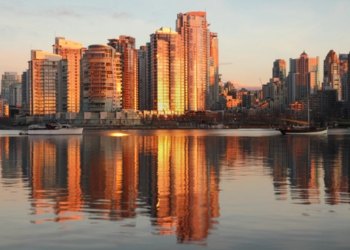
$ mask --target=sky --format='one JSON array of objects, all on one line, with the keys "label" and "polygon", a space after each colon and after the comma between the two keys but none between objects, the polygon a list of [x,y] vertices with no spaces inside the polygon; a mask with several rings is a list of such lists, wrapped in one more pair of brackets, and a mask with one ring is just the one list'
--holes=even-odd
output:
[{"label": "sky", "polygon": [[218,33],[219,43],[219,69],[223,81],[234,81],[237,87],[261,88],[260,78],[264,85],[271,78],[273,61],[277,59],[284,59],[287,63],[287,73],[289,66],[289,58],[298,58],[304,50],[311,57],[320,57],[320,78],[323,79],[323,61],[331,48],[338,53],[350,53],[350,34],[349,30],[350,18],[350,1],[346,0],[307,0],[278,0],[248,0],[244,1],[228,0],[133,0],[101,0],[97,1],[85,0],[0,0],[0,75],[4,72],[16,72],[20,73],[27,69],[31,49],[52,52],[52,47],[56,36],[82,43],[84,47],[94,44],[106,44],[109,38],[117,38],[121,35],[135,36],[137,48],[149,41],[149,35],[162,27],[175,29],[175,22],[178,13],[184,13],[194,11],[206,11],[210,31]]}]

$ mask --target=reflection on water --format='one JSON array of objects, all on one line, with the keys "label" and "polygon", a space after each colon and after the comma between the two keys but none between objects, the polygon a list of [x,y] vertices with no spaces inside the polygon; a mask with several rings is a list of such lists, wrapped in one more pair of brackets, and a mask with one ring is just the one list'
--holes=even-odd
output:
[{"label": "reflection on water", "polygon": [[[235,182],[236,176],[270,176],[273,187],[269,192],[273,192],[277,201],[306,205],[317,204],[339,205],[349,203],[350,186],[349,181],[350,149],[349,138],[344,136],[314,137],[265,136],[261,137],[229,136],[198,136],[195,132],[179,133],[169,131],[157,134],[137,133],[128,136],[124,133],[117,133],[98,135],[47,137],[0,137],[1,186],[5,189],[20,183],[30,188],[30,221],[35,224],[84,220],[100,220],[115,221],[142,216],[149,217],[155,234],[162,235],[176,234],[178,243],[193,243],[204,244],[210,234],[216,229],[220,215],[219,195],[220,191],[220,182]],[[225,201],[220,201],[221,206],[225,206]]]}]

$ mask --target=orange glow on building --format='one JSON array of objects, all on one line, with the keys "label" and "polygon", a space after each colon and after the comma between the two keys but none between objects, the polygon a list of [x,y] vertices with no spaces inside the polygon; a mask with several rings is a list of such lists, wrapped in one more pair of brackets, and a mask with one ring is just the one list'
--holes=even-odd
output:
[{"label": "orange glow on building", "polygon": [[108,39],[109,42],[108,45],[114,48],[121,54],[122,74],[122,85],[123,105],[123,109],[132,109],[137,110],[139,109],[138,98],[138,88],[139,90],[138,81],[138,52],[135,48],[136,42],[134,37],[128,36],[119,36],[119,39]]},{"label": "orange glow on building", "polygon": [[29,85],[30,107],[30,115],[40,115],[53,114],[57,112],[56,106],[56,102],[57,86],[59,80],[60,62],[62,58],[61,56],[52,53],[39,51],[40,50],[31,50],[31,61],[29,61]]},{"label": "orange glow on building", "polygon": [[80,110],[80,93],[81,89],[80,82],[81,84],[80,73],[80,62],[84,49],[82,48],[82,44],[72,41],[67,40],[62,37],[55,37],[55,43],[53,46],[53,53],[62,56],[61,76],[59,82],[57,93],[58,93],[57,104],[57,112],[73,112],[78,113]]},{"label": "orange glow on building", "polygon": [[122,76],[120,54],[112,47],[105,45],[91,45],[85,52],[82,61],[82,88],[83,98],[82,102],[83,112],[111,112],[119,110],[122,108]]}]

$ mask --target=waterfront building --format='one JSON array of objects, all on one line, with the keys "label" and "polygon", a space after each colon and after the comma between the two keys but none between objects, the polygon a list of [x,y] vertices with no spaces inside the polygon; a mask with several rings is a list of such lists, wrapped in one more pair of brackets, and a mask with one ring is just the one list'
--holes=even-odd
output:
[{"label": "waterfront building", "polygon": [[148,77],[147,75],[148,73],[148,62],[147,55],[148,57],[147,51],[147,47],[145,46],[140,46],[140,48],[138,51],[138,86],[139,97],[138,95],[139,101],[138,99],[139,106],[139,110],[148,110],[147,103],[149,102],[148,98],[150,98],[150,95],[148,85],[149,85],[147,81]]},{"label": "waterfront building", "polygon": [[3,76],[2,74],[1,85],[1,97],[4,101],[4,99],[8,101],[9,99],[9,88],[11,84],[15,83],[20,81],[20,78],[17,72],[4,72]]},{"label": "waterfront building", "polygon": [[122,92],[123,100],[122,107],[125,109],[132,109],[136,110],[139,108],[138,101],[139,99],[138,94],[138,87],[139,89],[138,80],[138,51],[135,47],[135,38],[128,36],[123,35],[118,37],[120,39],[108,39],[109,43],[107,44],[112,47],[121,54],[120,59],[121,57],[122,77]]},{"label": "waterfront building", "polygon": [[31,50],[31,61],[29,61],[29,73],[28,78],[29,82],[29,95],[30,111],[30,115],[41,116],[56,113],[56,96],[57,94],[56,87],[58,84],[59,75],[60,71],[60,63],[63,58],[59,55],[55,54],[38,50]]},{"label": "waterfront building", "polygon": [[340,78],[348,71],[348,54],[339,54],[339,58],[340,66],[339,72]]},{"label": "waterfront building", "polygon": [[173,31],[169,28],[161,28],[151,35],[151,64],[150,66],[153,103],[152,110],[162,111],[167,113],[171,112],[184,113],[186,109],[186,96],[184,78],[184,66],[182,41],[181,37],[177,32]]},{"label": "waterfront building", "polygon": [[209,25],[206,19],[206,12],[198,12],[179,13],[177,16],[176,27],[176,31],[181,35],[183,44],[184,70],[184,78],[186,93],[186,104],[187,110],[205,110],[210,108],[209,96],[209,87],[210,81],[209,76],[210,54],[210,33],[208,27]]},{"label": "waterfront building", "polygon": [[209,97],[209,104],[211,109],[214,109],[219,99],[219,84],[220,80],[219,73],[219,66],[218,68],[219,62],[219,53],[217,33],[212,33],[211,31],[210,36],[210,70],[209,68],[210,74]]},{"label": "waterfront building", "polygon": [[73,112],[78,113],[80,110],[80,95],[81,91],[80,68],[80,61],[85,50],[80,43],[68,40],[63,37],[55,37],[55,43],[53,46],[53,53],[62,56],[61,67],[61,76],[58,82],[57,91],[57,104],[56,110],[59,112]]},{"label": "waterfront building", "polygon": [[341,83],[342,87],[341,86],[342,91],[342,95],[341,100],[348,101],[349,101],[349,91],[348,87],[349,89],[348,80],[348,71],[347,71],[342,75],[341,79]]},{"label": "waterfront building", "polygon": [[21,106],[22,104],[22,83],[18,82],[19,83],[14,83],[9,86],[9,105],[17,106]]},{"label": "waterfront building", "polygon": [[340,71],[340,62],[338,57],[336,53],[332,50],[330,50],[326,57],[324,61],[324,76],[323,87],[331,87],[336,90],[337,90],[338,96],[338,100],[341,100],[342,96],[341,84]]},{"label": "waterfront building", "polygon": [[113,112],[122,109],[122,78],[120,54],[113,47],[106,45],[90,45],[85,52],[81,62],[82,88],[82,112]]},{"label": "waterfront building", "polygon": [[319,88],[320,83],[319,82],[319,57],[313,58],[309,58],[307,54],[304,51],[300,56],[300,58],[294,59],[290,59],[290,68],[288,78],[288,104],[293,103],[303,98],[307,97],[307,89],[309,89],[309,95],[314,94]]}]

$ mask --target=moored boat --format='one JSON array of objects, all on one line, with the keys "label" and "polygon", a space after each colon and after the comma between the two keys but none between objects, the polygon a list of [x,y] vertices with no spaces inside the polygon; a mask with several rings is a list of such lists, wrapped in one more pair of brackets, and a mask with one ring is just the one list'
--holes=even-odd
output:
[{"label": "moored boat", "polygon": [[323,128],[310,127],[296,128],[286,127],[288,128],[282,128],[278,130],[284,135],[296,135],[300,134],[307,135],[327,134],[328,130],[328,128],[327,127]]},{"label": "moored boat", "polygon": [[50,123],[52,124],[41,125],[35,124],[37,125],[30,125],[28,128],[28,135],[81,135],[83,132],[83,128],[79,128],[73,127],[68,124],[58,124]]}]

